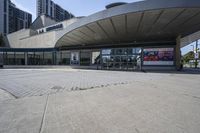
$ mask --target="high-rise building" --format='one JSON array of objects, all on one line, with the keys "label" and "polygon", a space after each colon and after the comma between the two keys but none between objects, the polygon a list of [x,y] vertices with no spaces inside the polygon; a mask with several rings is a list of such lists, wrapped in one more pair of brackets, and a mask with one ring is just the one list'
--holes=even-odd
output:
[{"label": "high-rise building", "polygon": [[51,0],[37,0],[37,16],[40,16],[45,14],[46,15],[50,17],[56,21],[58,22],[61,21],[69,19],[74,17],[74,15],[69,12],[65,10],[57,4],[55,3]]},{"label": "high-rise building", "polygon": [[31,14],[21,10],[14,5],[10,0],[0,0],[0,32],[1,33],[5,34],[4,35],[20,30],[20,29],[29,28],[32,22],[32,16]]}]

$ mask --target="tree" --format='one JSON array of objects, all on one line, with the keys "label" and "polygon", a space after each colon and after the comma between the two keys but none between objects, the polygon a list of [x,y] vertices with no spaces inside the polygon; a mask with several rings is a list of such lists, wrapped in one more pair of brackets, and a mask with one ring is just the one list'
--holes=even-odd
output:
[{"label": "tree", "polygon": [[3,36],[0,32],[0,46],[1,48],[4,44],[4,41]]},{"label": "tree", "polygon": [[[191,51],[189,52],[183,56],[183,60],[184,64],[188,64],[191,60],[195,60],[194,57],[195,56],[193,51]],[[200,58],[200,51],[199,53],[199,60]],[[194,65],[199,62],[194,62],[195,64]]]},{"label": "tree", "polygon": [[184,63],[189,63],[189,61],[194,59],[194,53],[195,52],[191,51],[189,52],[183,56]]}]

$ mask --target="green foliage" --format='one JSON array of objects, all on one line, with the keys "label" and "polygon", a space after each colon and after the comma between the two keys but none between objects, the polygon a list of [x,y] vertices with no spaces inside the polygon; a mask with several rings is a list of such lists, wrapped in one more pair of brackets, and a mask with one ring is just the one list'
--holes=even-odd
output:
[{"label": "green foliage", "polygon": [[[189,52],[183,56],[183,59],[184,63],[189,63],[190,60],[194,60],[194,53],[195,52],[191,51]],[[200,56],[200,53],[199,54]],[[199,58],[200,58],[200,57],[199,56]]]},{"label": "green foliage", "polygon": [[184,55],[183,58],[184,63],[189,63],[190,60],[194,59],[194,53],[195,52],[191,51],[190,52]]}]

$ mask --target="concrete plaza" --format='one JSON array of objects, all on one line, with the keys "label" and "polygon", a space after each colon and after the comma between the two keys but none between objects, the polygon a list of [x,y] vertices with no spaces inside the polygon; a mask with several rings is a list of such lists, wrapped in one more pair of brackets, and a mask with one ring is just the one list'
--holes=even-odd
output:
[{"label": "concrete plaza", "polygon": [[191,74],[184,72],[152,73],[154,72],[126,72],[104,71],[86,70],[64,69],[4,69],[0,71],[0,133],[199,133],[200,129],[200,74]]}]

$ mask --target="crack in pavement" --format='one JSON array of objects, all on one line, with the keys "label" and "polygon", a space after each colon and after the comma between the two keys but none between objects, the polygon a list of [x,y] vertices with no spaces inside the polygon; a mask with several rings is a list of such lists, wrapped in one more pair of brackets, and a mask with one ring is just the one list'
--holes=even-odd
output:
[{"label": "crack in pavement", "polygon": [[43,114],[41,123],[39,131],[39,133],[42,133],[43,131],[45,118],[46,116],[47,108],[49,99],[49,95],[47,95],[46,101],[44,109],[44,113]]},{"label": "crack in pavement", "polygon": [[13,94],[5,89],[4,88],[0,88],[0,90],[4,91],[4,92],[15,99],[18,99],[18,97]]}]

